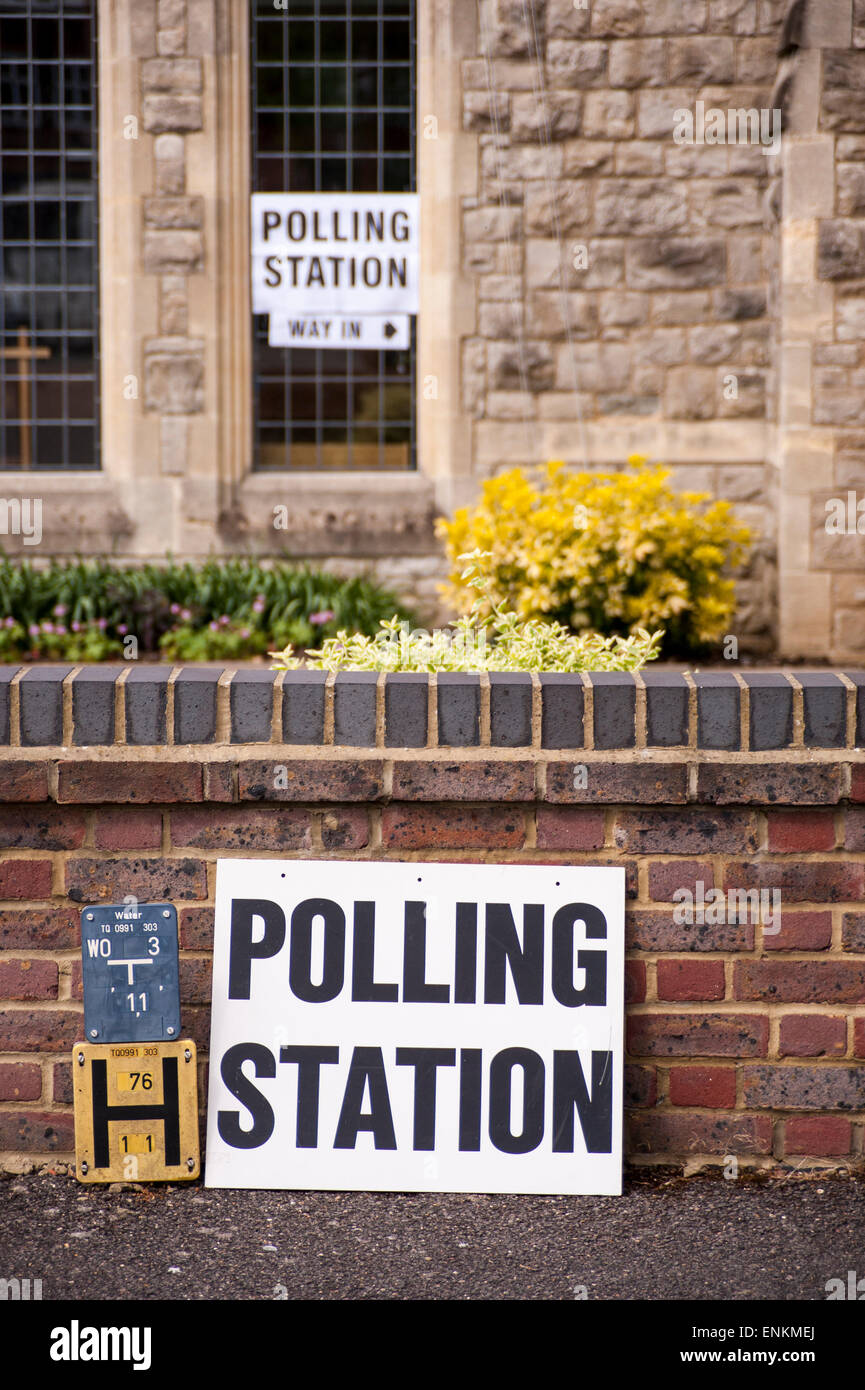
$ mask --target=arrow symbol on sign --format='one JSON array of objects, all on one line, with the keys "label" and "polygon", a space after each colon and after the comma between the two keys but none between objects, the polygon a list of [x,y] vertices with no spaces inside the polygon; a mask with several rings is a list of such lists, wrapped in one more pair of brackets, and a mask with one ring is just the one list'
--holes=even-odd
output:
[{"label": "arrow symbol on sign", "polygon": [[398,330],[392,323],[388,322],[384,326],[384,333],[386,338],[389,339],[397,334]]}]

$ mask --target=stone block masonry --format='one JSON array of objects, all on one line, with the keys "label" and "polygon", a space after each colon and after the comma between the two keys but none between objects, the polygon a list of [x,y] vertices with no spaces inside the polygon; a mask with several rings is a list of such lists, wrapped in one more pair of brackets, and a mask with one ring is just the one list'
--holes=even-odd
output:
[{"label": "stone block masonry", "polygon": [[779,1172],[803,1163],[860,1170],[865,1159],[865,675],[857,671],[771,676],[720,673],[696,678],[670,671],[610,675],[374,676],[209,669],[41,667],[0,669],[0,1165],[12,1169],[73,1157],[70,1052],[82,1029],[79,911],[87,903],[164,897],[179,907],[183,1025],[207,1058],[216,860],[226,857],[620,865],[626,870],[627,1158],[635,1164],[730,1164]]},{"label": "stone block masonry", "polygon": [[[593,0],[583,9],[566,0],[485,0],[473,52],[461,62],[462,130],[474,138],[473,181],[462,197],[462,256],[476,304],[462,344],[462,402],[473,429],[475,477],[556,457],[574,466],[620,467],[627,453],[638,452],[672,465],[675,485],[727,498],[759,537],[738,582],[735,633],[750,651],[861,664],[865,643],[862,534],[826,534],[826,502],[862,490],[865,450],[862,407],[865,252],[865,56],[859,9],[848,0],[745,0],[676,4],[663,0]],[[709,110],[723,115],[722,139],[696,133]],[[684,112],[693,125],[675,129]]]}]

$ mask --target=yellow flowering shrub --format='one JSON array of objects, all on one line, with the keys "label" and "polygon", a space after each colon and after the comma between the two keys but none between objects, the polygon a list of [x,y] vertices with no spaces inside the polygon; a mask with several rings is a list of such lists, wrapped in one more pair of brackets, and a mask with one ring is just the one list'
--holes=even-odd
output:
[{"label": "yellow flowering shrub", "polygon": [[730,504],[696,492],[676,492],[669,484],[670,470],[636,455],[629,458],[627,472],[571,472],[562,462],[552,462],[534,475],[517,467],[485,482],[480,503],[438,523],[452,567],[447,594],[462,614],[468,611],[478,595],[461,577],[460,556],[480,551],[479,567],[485,579],[488,604],[506,603],[522,618],[554,620],[574,630],[609,635],[665,628],[665,653],[700,652],[726,634],[735,608],[734,584],[728,571],[742,562],[752,539],[750,529],[736,520]]}]

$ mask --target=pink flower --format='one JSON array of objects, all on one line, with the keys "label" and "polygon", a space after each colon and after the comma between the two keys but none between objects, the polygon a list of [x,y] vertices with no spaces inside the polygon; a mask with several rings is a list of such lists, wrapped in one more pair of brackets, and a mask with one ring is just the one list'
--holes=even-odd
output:
[{"label": "pink flower", "polygon": [[170,607],[170,611],[172,615],[177,615],[181,613],[180,605],[176,603],[172,603]]},{"label": "pink flower", "polygon": [[77,632],[80,630],[81,624],[74,620],[71,624],[71,629],[73,632]]},{"label": "pink flower", "polygon": [[309,615],[309,622],[314,625],[322,625],[332,620],[335,615],[333,611],[329,610],[323,610],[323,611],[315,613]]},{"label": "pink flower", "polygon": [[250,629],[244,627],[240,633],[241,638],[246,639],[250,638]]},{"label": "pink flower", "polygon": [[217,620],[221,626],[226,626],[230,624],[230,617],[227,615],[223,615]]},{"label": "pink flower", "polygon": [[31,624],[28,629],[28,633],[33,637],[37,637],[40,631],[39,626],[35,624]]},{"label": "pink flower", "polygon": [[128,630],[127,625],[123,624],[118,624],[116,629],[118,634],[122,635],[126,634]]},{"label": "pink flower", "polygon": [[256,613],[262,613],[265,608],[265,602],[263,598],[258,596],[252,605],[252,611]]},{"label": "pink flower", "polygon": [[44,621],[42,625],[42,630],[46,633],[53,633],[54,627],[52,623],[48,621]]},{"label": "pink flower", "polygon": [[107,621],[104,617],[100,617],[100,618],[96,620],[96,626],[102,631],[106,630],[107,625]]},{"label": "pink flower", "polygon": [[219,624],[215,621],[211,621],[209,624],[209,629],[215,632],[219,630]]},{"label": "pink flower", "polygon": [[57,635],[66,635],[67,631],[66,627],[62,625],[58,625],[55,630]]},{"label": "pink flower", "polygon": [[180,616],[183,621],[189,621],[191,617],[191,612],[187,609],[181,609]]},{"label": "pink flower", "polygon": [[67,611],[67,607],[62,604],[57,604],[53,610],[54,616],[61,617],[65,615]]}]

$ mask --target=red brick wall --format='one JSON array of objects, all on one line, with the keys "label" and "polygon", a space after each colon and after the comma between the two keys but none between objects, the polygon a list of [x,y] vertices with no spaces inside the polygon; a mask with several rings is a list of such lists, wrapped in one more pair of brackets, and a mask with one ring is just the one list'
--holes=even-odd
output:
[{"label": "red brick wall", "polygon": [[[226,855],[625,865],[627,872],[627,1154],[637,1162],[681,1163],[703,1156],[723,1164],[727,1154],[761,1167],[813,1158],[850,1165],[862,1162],[865,1097],[865,761],[856,748],[722,753],[684,749],[551,752],[540,749],[308,749],[214,748],[72,750],[9,748],[0,764],[0,1162],[71,1157],[73,1150],[69,1049],[83,1032],[78,911],[84,903],[121,900],[126,895],[175,901],[180,912],[182,1025],[206,1056],[215,864]],[[751,920],[690,924],[675,921],[672,893],[699,880],[710,887],[780,889],[781,931],[773,935]],[[574,766],[586,767],[585,788],[575,787]],[[274,769],[282,766],[286,789],[274,789]]]}]

